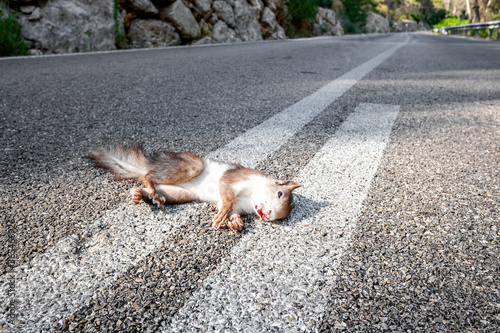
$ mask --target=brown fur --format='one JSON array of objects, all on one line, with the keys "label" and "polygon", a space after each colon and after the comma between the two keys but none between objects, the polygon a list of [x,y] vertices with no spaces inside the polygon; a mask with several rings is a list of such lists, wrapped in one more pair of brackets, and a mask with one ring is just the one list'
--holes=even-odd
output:
[{"label": "brown fur", "polygon": [[129,146],[108,144],[108,145],[102,148],[94,149],[89,156],[94,162],[97,167],[104,169],[112,173],[117,180],[124,179],[136,179],[141,181],[144,175],[143,172],[135,172],[125,167],[125,164],[135,165],[141,169],[148,170],[151,168],[148,160],[144,154],[142,145],[137,145]]},{"label": "brown fur", "polygon": [[136,145],[130,146],[110,144],[102,148],[94,149],[89,156],[94,162],[96,166],[109,171],[114,175],[116,179],[136,179],[142,182],[147,189],[147,196],[152,199],[153,203],[161,205],[169,201],[166,197],[158,194],[155,188],[157,184],[170,185],[175,185],[189,180],[199,175],[204,170],[204,164],[202,160],[199,156],[189,153],[183,153],[163,152],[149,159],[145,157],[142,145]]}]

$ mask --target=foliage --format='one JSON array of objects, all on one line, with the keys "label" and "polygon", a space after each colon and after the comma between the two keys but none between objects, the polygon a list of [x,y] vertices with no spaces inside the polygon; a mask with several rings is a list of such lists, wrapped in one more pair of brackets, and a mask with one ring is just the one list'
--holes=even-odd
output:
[{"label": "foliage", "polygon": [[292,20],[300,21],[306,19],[314,19],[318,12],[317,0],[290,0],[288,4],[288,11],[292,18]]},{"label": "foliage", "polygon": [[427,23],[432,26],[435,24],[439,23],[446,15],[446,10],[442,9],[436,9],[438,10],[431,11],[428,15],[424,16],[423,17],[423,21]]},{"label": "foliage", "polygon": [[119,9],[117,0],[115,0],[114,3],[114,7],[113,14],[115,29],[115,43],[117,48],[122,49],[126,48],[127,44],[127,42],[124,23],[120,24],[119,13]]},{"label": "foliage", "polygon": [[14,15],[11,14],[8,10],[5,3],[2,1],[0,4],[0,56],[15,56],[26,55],[29,47],[21,35],[21,25],[17,21]]},{"label": "foliage", "polygon": [[432,26],[438,23],[445,18],[446,14],[446,10],[442,8],[439,9],[435,7],[432,0],[417,0],[420,4],[420,16],[422,20]]},{"label": "foliage", "polygon": [[359,24],[356,23],[351,21],[350,20],[349,18],[344,16],[343,18],[342,16],[342,24],[344,31],[344,33],[349,34],[349,33],[354,34],[359,34],[363,33],[363,31]]},{"label": "foliage", "polygon": [[333,7],[334,1],[332,0],[316,0],[316,5],[319,7],[325,8],[329,9]]},{"label": "foliage", "polygon": [[288,5],[288,10],[278,14],[277,20],[284,23],[285,33],[289,38],[311,37],[312,25],[318,12],[318,0],[289,0]]},{"label": "foliage", "polygon": [[480,36],[484,38],[489,38],[490,34],[489,30],[487,29],[482,29],[478,30],[479,37]]},{"label": "foliage", "polygon": [[344,33],[361,33],[363,28],[366,23],[367,17],[370,11],[375,11],[375,3],[371,0],[343,0],[342,2],[344,8],[342,14],[342,22],[344,29]]},{"label": "foliage", "polygon": [[440,22],[432,26],[435,28],[439,29],[443,27],[453,26],[463,24],[468,24],[469,22],[469,20],[460,20],[460,18],[456,17],[446,17],[448,18],[443,18]]},{"label": "foliage", "polygon": [[413,20],[418,23],[422,20],[421,19],[419,15],[415,13],[411,13],[410,15]]}]

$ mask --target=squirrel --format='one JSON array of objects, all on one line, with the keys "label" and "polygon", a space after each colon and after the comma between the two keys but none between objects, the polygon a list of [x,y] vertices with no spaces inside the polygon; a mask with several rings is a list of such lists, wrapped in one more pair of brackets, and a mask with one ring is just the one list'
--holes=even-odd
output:
[{"label": "squirrel", "polygon": [[135,179],[144,184],[145,188],[134,187],[130,190],[131,204],[136,205],[142,201],[149,201],[160,207],[166,204],[179,204],[191,202],[196,200],[217,204],[218,212],[213,219],[212,226],[217,228],[228,227],[235,232],[240,232],[244,226],[240,216],[255,213],[264,221],[272,221],[286,218],[291,211],[293,198],[292,191],[301,186],[293,181],[283,181],[267,175],[257,170],[245,167],[239,164],[221,162],[208,158],[203,158],[191,153],[177,153],[166,151],[158,152],[149,158],[145,156],[142,144],[134,145],[128,145],[109,144],[105,147],[93,149],[89,156],[96,166],[111,172],[117,180],[124,179]]}]

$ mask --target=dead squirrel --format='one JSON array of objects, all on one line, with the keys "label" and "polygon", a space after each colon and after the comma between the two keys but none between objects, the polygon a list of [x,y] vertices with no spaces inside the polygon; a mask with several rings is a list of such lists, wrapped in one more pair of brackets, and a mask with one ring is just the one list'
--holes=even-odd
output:
[{"label": "dead squirrel", "polygon": [[240,216],[254,213],[258,214],[263,221],[269,221],[287,218],[292,206],[292,191],[301,186],[297,183],[292,181],[282,181],[255,170],[237,164],[220,162],[207,158],[202,158],[191,153],[176,153],[165,151],[159,153],[148,159],[144,154],[142,145],[127,146],[123,145],[110,144],[102,148],[95,149],[91,152],[90,157],[98,167],[105,169],[113,173],[116,179],[136,179],[142,182],[146,188],[133,187],[130,191],[131,204],[136,205],[142,200],[146,201],[150,200],[159,207],[165,204],[179,204],[198,200],[216,204],[219,210],[213,220],[213,226],[219,228],[226,225],[234,231],[241,231],[243,226]]}]

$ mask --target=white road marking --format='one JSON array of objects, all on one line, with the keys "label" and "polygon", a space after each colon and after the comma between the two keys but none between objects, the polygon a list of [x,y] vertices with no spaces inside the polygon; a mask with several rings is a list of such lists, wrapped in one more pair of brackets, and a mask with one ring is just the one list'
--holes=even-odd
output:
[{"label": "white road marking", "polygon": [[335,134],[300,173],[296,180],[303,185],[297,192],[301,197],[284,227],[270,224],[256,224],[254,232],[248,234],[233,248],[232,252],[203,283],[203,287],[195,292],[173,320],[166,332],[209,331],[226,331],[263,332],[278,328],[280,332],[313,331],[315,324],[320,322],[327,304],[329,288],[335,280],[335,270],[341,259],[384,151],[394,122],[399,111],[399,106],[374,104],[361,104],[340,127]]},{"label": "white road marking", "polygon": [[258,163],[277,150],[300,129],[317,115],[327,108],[331,103],[341,96],[360,80],[389,57],[404,44],[397,44],[375,57],[336,79],[312,94],[253,128],[209,156],[224,161],[230,161],[250,167],[256,167]]},{"label": "white road marking", "polygon": [[[146,207],[133,207],[122,205],[112,212],[92,223],[89,227],[90,240],[85,243],[80,251],[75,253],[76,236],[69,236],[44,253],[35,257],[28,263],[18,266],[13,272],[0,276],[0,304],[4,310],[11,299],[8,292],[10,279],[13,274],[16,280],[15,294],[18,325],[22,327],[24,332],[49,330],[54,324],[77,310],[85,300],[91,300],[95,295],[96,286],[103,287],[110,285],[125,271],[152,251],[181,225],[187,223],[190,213],[204,206],[199,204],[185,206],[171,207],[166,215],[148,211]],[[372,70],[405,44],[401,43],[391,48],[333,81],[321,89],[247,132],[232,142],[211,154],[209,156],[254,167],[270,154],[278,149],[297,131]],[[6,311],[1,311],[0,316],[0,326],[7,322]]]}]

